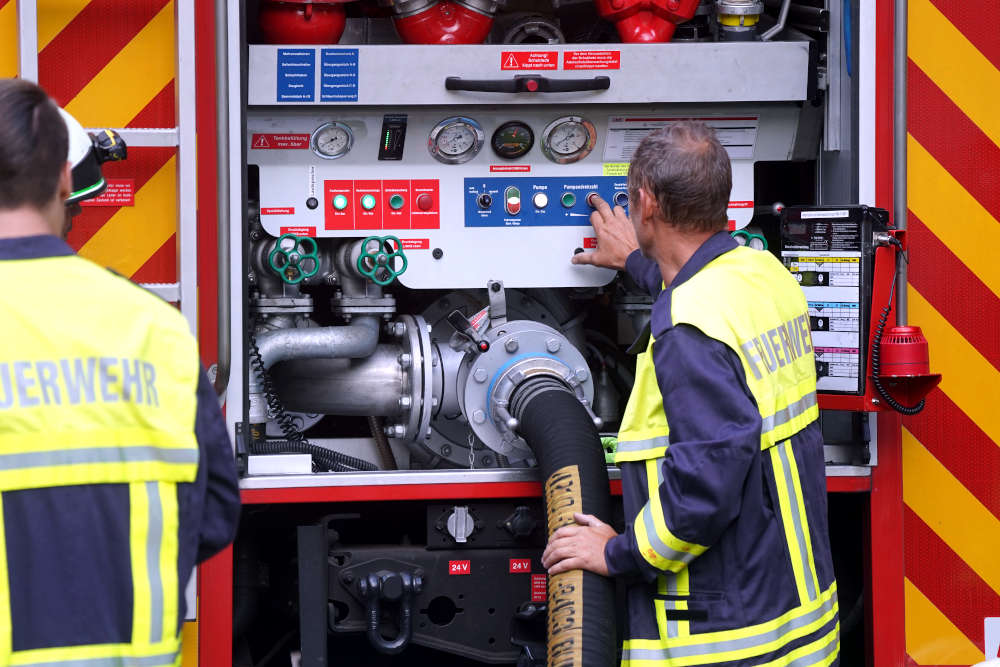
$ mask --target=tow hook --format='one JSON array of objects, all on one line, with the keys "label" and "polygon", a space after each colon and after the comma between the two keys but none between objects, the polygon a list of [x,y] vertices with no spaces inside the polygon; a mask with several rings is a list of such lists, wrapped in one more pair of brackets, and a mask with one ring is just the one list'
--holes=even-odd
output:
[{"label": "tow hook", "polygon": [[[412,635],[412,597],[421,591],[422,581],[419,576],[414,576],[407,572],[393,572],[385,570],[369,574],[358,581],[358,589],[361,596],[365,601],[368,621],[367,634],[369,641],[375,649],[384,654],[399,654],[408,644]],[[381,600],[398,603],[399,612],[397,637],[388,640],[381,634]]]}]

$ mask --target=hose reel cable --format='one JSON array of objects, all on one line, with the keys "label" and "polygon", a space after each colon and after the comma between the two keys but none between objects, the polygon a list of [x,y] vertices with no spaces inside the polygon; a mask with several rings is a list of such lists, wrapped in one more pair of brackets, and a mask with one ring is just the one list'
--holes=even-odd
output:
[{"label": "hose reel cable", "polygon": [[296,427],[292,418],[286,410],[277,393],[272,380],[263,362],[252,326],[249,333],[250,360],[252,368],[257,377],[263,391],[269,414],[282,430],[285,440],[272,441],[251,439],[250,448],[252,454],[273,454],[291,452],[311,454],[314,467],[336,472],[365,471],[375,471],[377,467],[366,461],[310,443],[306,437]]}]

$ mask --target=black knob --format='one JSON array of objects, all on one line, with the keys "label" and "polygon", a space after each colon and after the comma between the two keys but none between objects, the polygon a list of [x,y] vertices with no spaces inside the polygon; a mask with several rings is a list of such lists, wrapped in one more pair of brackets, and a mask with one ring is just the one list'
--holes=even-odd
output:
[{"label": "black knob", "polygon": [[432,251],[432,257],[437,260],[441,259],[443,256],[443,250],[440,248],[434,248]]},{"label": "black knob", "polygon": [[317,209],[319,203],[316,197],[311,197],[306,200],[306,205],[310,210]]},{"label": "black knob", "polygon": [[491,195],[486,193],[478,195],[477,202],[478,206],[482,209],[487,209],[491,207],[493,201]]}]

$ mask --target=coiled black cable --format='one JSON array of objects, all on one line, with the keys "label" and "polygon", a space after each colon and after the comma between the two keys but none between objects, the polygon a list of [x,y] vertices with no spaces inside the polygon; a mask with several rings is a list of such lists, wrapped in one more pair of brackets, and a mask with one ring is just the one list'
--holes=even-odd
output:
[{"label": "coiled black cable", "polygon": [[251,440],[250,449],[252,454],[274,454],[288,452],[311,454],[314,467],[336,472],[363,471],[375,471],[377,467],[366,461],[310,443],[306,438],[295,426],[292,418],[287,412],[277,393],[272,380],[263,362],[252,328],[249,335],[250,358],[251,364],[263,391],[269,414],[279,426],[285,436],[285,440]]},{"label": "coiled black cable", "polygon": [[[915,406],[904,406],[891,396],[883,386],[879,377],[882,335],[892,306],[898,271],[894,271],[888,302],[882,309],[881,314],[877,323],[872,348],[872,378],[873,384],[879,394],[891,408],[904,415],[911,416],[917,414],[922,411],[925,405],[925,400],[921,399]],[[894,239],[896,247],[901,247],[898,241]],[[905,261],[909,261],[904,252],[903,257]]]}]

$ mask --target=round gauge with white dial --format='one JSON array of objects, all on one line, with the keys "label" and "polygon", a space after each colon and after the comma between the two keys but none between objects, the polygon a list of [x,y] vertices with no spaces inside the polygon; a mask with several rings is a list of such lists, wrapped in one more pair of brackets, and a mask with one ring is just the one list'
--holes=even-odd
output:
[{"label": "round gauge with white dial", "polygon": [[325,123],[314,130],[311,136],[310,144],[313,152],[318,156],[325,159],[335,159],[345,156],[350,150],[354,141],[353,133],[348,125],[336,121]]},{"label": "round gauge with white dial", "polygon": [[557,163],[563,164],[575,162],[587,156],[592,150],[596,143],[596,131],[592,122],[578,116],[565,116],[557,119],[548,124],[542,132],[542,151],[551,160]]},{"label": "round gauge with white dial", "polygon": [[437,124],[432,130],[429,137],[428,148],[431,154],[439,161],[449,164],[457,164],[466,162],[478,154],[483,145],[485,136],[482,126],[475,120],[465,117],[452,117],[444,120]]}]

